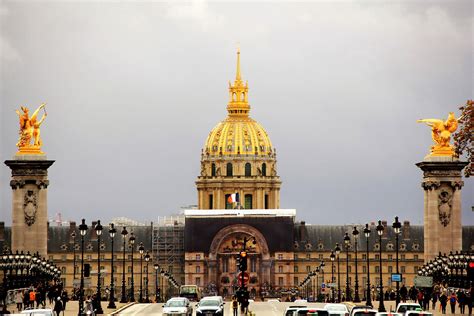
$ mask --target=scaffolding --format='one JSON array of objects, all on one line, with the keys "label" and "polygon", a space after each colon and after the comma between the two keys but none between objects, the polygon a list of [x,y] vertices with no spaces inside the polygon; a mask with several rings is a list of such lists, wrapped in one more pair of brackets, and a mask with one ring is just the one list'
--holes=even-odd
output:
[{"label": "scaffolding", "polygon": [[172,273],[178,283],[184,284],[184,263],[185,259],[184,244],[184,216],[165,216],[158,218],[157,225],[153,227],[152,248],[154,258],[161,268]]}]

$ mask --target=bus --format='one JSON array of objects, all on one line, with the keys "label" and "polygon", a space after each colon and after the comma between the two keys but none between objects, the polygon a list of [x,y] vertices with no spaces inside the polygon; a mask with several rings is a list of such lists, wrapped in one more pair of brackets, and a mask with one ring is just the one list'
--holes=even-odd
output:
[{"label": "bus", "polygon": [[182,285],[180,286],[179,295],[181,297],[185,297],[189,299],[190,301],[194,301],[198,302],[201,298],[201,294],[198,286],[196,285]]}]

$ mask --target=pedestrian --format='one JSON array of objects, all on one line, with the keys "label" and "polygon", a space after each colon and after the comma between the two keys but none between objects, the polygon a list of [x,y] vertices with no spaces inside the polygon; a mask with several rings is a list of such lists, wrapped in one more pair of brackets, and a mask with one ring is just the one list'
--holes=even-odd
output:
[{"label": "pedestrian", "polygon": [[453,291],[449,299],[450,304],[451,308],[451,313],[454,314],[455,314],[455,311],[457,299],[456,295]]},{"label": "pedestrian", "polygon": [[438,293],[435,291],[433,291],[432,296],[432,308],[435,312],[436,310],[436,304],[438,300]]},{"label": "pedestrian", "polygon": [[54,304],[54,308],[53,309],[57,316],[60,316],[61,311],[63,311],[63,307],[61,297],[58,296],[55,300]]},{"label": "pedestrian", "polygon": [[23,296],[23,305],[24,309],[28,308],[29,304],[29,291],[28,289],[24,291]]},{"label": "pedestrian", "polygon": [[34,289],[32,289],[29,293],[29,307],[34,308],[34,306],[36,299],[36,293]]},{"label": "pedestrian", "polygon": [[465,291],[459,291],[458,294],[458,302],[461,315],[462,314],[464,314],[465,310],[466,300],[466,296],[464,292]]},{"label": "pedestrian", "polygon": [[445,292],[442,292],[442,293],[439,299],[441,307],[442,314],[446,314],[446,308],[448,299],[447,296]]},{"label": "pedestrian", "polygon": [[61,294],[61,298],[63,306],[63,311],[67,310],[66,309],[66,304],[68,301],[69,300],[67,291],[65,289]]},{"label": "pedestrian", "polygon": [[21,290],[17,290],[15,294],[15,301],[17,308],[17,309],[19,313],[22,309],[23,301],[23,295]]},{"label": "pedestrian", "polygon": [[232,301],[233,316],[238,316],[238,302],[235,296],[233,296]]},{"label": "pedestrian", "polygon": [[424,295],[422,290],[419,290],[417,295],[417,299],[420,306],[423,306],[423,301]]},{"label": "pedestrian", "polygon": [[405,304],[407,297],[408,291],[405,285],[406,284],[402,284],[402,287],[400,289],[400,294],[402,302],[404,302]]}]

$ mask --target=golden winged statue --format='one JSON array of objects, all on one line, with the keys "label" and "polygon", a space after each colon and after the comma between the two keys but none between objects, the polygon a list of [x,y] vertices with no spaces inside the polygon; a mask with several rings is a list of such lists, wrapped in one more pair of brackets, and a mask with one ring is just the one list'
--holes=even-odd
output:
[{"label": "golden winged statue", "polygon": [[454,146],[450,142],[451,138],[451,134],[455,132],[458,126],[458,119],[456,119],[453,112],[450,112],[447,119],[444,121],[440,119],[421,119],[416,121],[420,123],[425,123],[432,128],[432,138],[435,143],[431,148],[431,152],[429,156],[455,156]]},{"label": "golden winged statue", "polygon": [[[33,113],[30,117],[29,112],[29,108],[22,106],[20,108],[22,113],[18,110],[15,111],[19,118],[19,139],[16,145],[19,149],[18,154],[44,154],[41,150],[42,142],[40,136],[40,127],[47,115],[45,107],[46,103],[42,103]],[[41,109],[43,109],[44,113],[41,119],[38,121],[37,117]]]}]

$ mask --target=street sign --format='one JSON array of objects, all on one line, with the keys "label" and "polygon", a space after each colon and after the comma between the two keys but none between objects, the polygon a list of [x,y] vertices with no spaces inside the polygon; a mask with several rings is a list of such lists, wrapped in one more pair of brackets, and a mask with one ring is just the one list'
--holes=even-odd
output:
[{"label": "street sign", "polygon": [[432,287],[433,283],[433,278],[428,276],[415,276],[414,281],[414,286],[417,287],[428,287],[426,288]]},{"label": "street sign", "polygon": [[[249,275],[247,272],[244,272],[243,277],[244,282],[244,286],[248,284],[250,276]],[[240,286],[242,286],[242,272],[239,272],[237,276],[238,280],[239,287]]]},{"label": "street sign", "polygon": [[394,282],[402,282],[402,275],[398,273],[399,274],[395,273],[392,273],[391,276],[391,281]]},{"label": "street sign", "polygon": [[323,284],[322,282],[321,287],[323,290],[326,286],[326,284],[324,283]]}]

